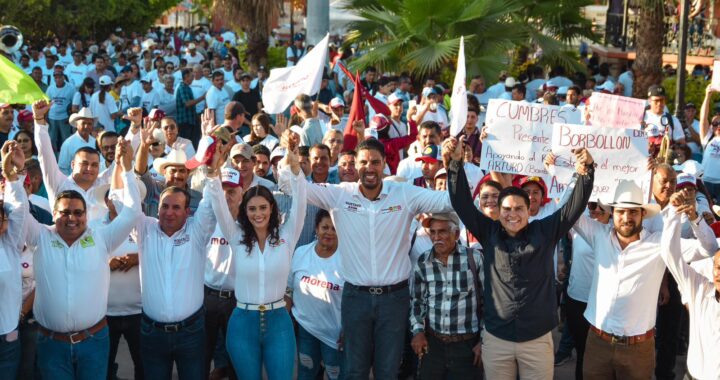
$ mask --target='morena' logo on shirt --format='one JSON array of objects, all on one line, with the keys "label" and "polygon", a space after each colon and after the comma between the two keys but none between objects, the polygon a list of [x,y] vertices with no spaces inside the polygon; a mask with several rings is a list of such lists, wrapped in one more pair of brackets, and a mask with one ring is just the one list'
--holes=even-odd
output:
[{"label": "'morena' logo on shirt", "polygon": [[219,237],[215,237],[211,238],[211,245],[229,245],[229,242],[223,237],[217,238]]},{"label": "'morena' logo on shirt", "polygon": [[305,283],[310,285],[328,289],[334,291],[340,291],[340,286],[331,282],[322,280],[305,275],[301,279],[300,283]]},{"label": "'morena' logo on shirt", "polygon": [[188,234],[186,234],[181,237],[174,239],[173,245],[176,246],[180,246],[185,244],[189,242],[190,240],[190,238]]}]

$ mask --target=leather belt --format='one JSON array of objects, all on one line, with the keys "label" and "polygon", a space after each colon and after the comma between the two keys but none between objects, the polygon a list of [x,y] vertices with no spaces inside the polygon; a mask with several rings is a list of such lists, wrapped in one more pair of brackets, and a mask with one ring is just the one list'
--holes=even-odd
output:
[{"label": "leather belt", "polygon": [[168,333],[178,332],[189,325],[194,323],[204,315],[205,311],[204,307],[201,307],[200,309],[190,316],[182,321],[176,322],[164,323],[166,322],[158,322],[153,320],[143,313],[142,316],[143,321],[158,329]]},{"label": "leather belt", "polygon": [[479,336],[477,333],[452,334],[445,334],[439,333],[429,328],[426,328],[426,332],[430,335],[436,338],[444,343],[451,343],[462,342],[475,339]]},{"label": "leather belt", "polygon": [[361,291],[367,292],[373,295],[380,295],[392,292],[408,287],[408,280],[405,280],[398,283],[390,285],[378,286],[360,286],[345,282],[345,284],[350,287]]},{"label": "leather belt", "polygon": [[627,345],[631,345],[641,343],[650,339],[655,336],[655,330],[653,329],[648,330],[646,333],[638,335],[632,336],[619,336],[612,334],[606,332],[599,329],[592,325],[590,325],[590,330],[603,340],[612,344]]},{"label": "leather belt", "polygon": [[87,339],[97,333],[105,327],[107,326],[107,322],[105,318],[99,321],[99,322],[85,330],[77,332],[63,333],[52,331],[38,324],[38,331],[43,335],[52,339],[66,343],[75,344],[79,343]]},{"label": "leather belt", "polygon": [[207,286],[205,286],[206,292],[211,295],[217,297],[221,299],[233,299],[235,298],[235,294],[233,290],[217,290]]},{"label": "leather belt", "polygon": [[282,299],[280,300],[266,304],[252,304],[237,302],[237,307],[240,309],[252,311],[258,311],[262,312],[282,308],[286,306],[286,302]]}]

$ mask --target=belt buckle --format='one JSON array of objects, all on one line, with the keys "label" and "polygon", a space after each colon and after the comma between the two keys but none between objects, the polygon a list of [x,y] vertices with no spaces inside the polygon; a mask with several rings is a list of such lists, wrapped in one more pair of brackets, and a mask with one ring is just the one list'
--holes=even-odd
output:
[{"label": "belt buckle", "polygon": [[164,325],[163,328],[164,332],[169,333],[174,332],[178,332],[180,329],[180,325],[178,324],[172,324],[168,325]]},{"label": "belt buckle", "polygon": [[617,336],[613,335],[611,338],[611,343],[614,344],[623,345],[627,345],[628,343],[628,337],[626,336]]},{"label": "belt buckle", "polygon": [[258,306],[258,311],[263,312],[267,310],[267,309],[266,305],[262,304]]},{"label": "belt buckle", "polygon": [[[83,340],[80,332],[75,332],[68,335],[71,344],[75,344],[79,343]],[[76,337],[80,337],[77,339],[76,341]]]},{"label": "belt buckle", "polygon": [[384,293],[384,289],[381,287],[370,287],[368,290],[370,294],[375,295],[381,295]]},{"label": "belt buckle", "polygon": [[232,295],[230,290],[222,290],[218,291],[218,297],[222,299],[229,299],[233,296]]}]

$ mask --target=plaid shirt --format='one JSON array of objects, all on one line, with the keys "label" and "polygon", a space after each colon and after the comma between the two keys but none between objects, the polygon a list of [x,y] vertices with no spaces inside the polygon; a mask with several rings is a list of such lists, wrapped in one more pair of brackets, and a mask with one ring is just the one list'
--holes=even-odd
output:
[{"label": "plaid shirt", "polygon": [[186,107],[185,105],[187,101],[193,100],[194,98],[192,91],[190,87],[184,83],[181,83],[177,89],[176,96],[176,122],[179,124],[185,124],[196,125],[196,119],[195,106]]},{"label": "plaid shirt", "polygon": [[[476,314],[477,304],[473,276],[468,263],[467,256],[468,251],[472,251],[481,277],[483,271],[481,257],[477,250],[470,250],[458,243],[454,252],[450,254],[446,265],[434,257],[434,248],[420,255],[414,269],[414,289],[412,297],[412,307],[410,319],[413,333],[423,332],[428,327],[439,333],[452,335],[479,332],[479,326]],[[427,318],[430,326],[424,326]]]}]

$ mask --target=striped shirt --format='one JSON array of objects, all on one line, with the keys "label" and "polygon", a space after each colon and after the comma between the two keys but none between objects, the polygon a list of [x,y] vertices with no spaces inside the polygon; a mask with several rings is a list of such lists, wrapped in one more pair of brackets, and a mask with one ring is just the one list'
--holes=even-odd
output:
[{"label": "striped shirt", "polygon": [[[476,311],[477,305],[473,277],[467,258],[468,248],[456,243],[456,249],[448,257],[447,266],[434,256],[434,248],[420,255],[414,267],[414,281],[415,285],[412,297],[410,322],[414,334],[426,331],[425,320],[429,322],[429,328],[439,333],[451,335],[470,333],[475,333],[479,331]],[[482,273],[482,263],[479,251],[472,249],[479,273]]]}]

